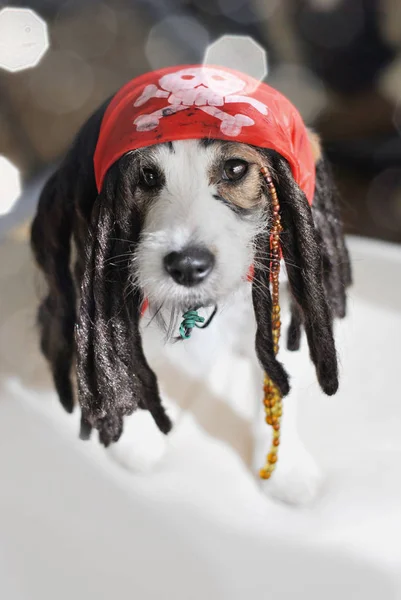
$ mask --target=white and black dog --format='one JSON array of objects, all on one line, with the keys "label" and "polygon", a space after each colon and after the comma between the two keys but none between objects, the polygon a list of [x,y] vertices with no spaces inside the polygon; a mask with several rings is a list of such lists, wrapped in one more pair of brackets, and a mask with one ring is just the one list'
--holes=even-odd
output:
[{"label": "white and black dog", "polygon": [[[57,392],[66,411],[73,411],[75,373],[78,385],[77,394],[82,413],[81,437],[88,437],[92,428],[97,428],[101,443],[112,448],[118,459],[134,469],[150,469],[163,455],[171,422],[160,400],[158,385],[158,366],[169,364],[196,378],[204,378],[219,352],[244,352],[255,365],[255,376],[261,384],[265,370],[285,396],[289,390],[288,377],[281,363],[274,356],[271,337],[271,300],[269,288],[269,225],[271,221],[268,191],[259,172],[266,165],[272,173],[280,202],[282,227],[281,244],[288,280],[291,317],[287,341],[288,349],[297,350],[304,327],[320,385],[328,395],[337,390],[337,364],[332,330],[333,318],[345,316],[345,291],[350,282],[350,268],[341,225],[336,193],[315,133],[308,132],[316,163],[316,186],[311,208],[293,177],[288,161],[275,151],[211,137],[164,142],[127,152],[109,168],[100,192],[96,186],[93,159],[106,103],[85,124],[66,158],[44,187],[32,229],[32,246],[36,260],[47,279],[48,291],[38,311],[42,350],[50,364]],[[291,503],[312,499],[319,482],[319,471],[296,434],[294,398],[285,403],[282,439],[277,469],[272,480],[263,485]],[[183,312],[200,307],[209,307],[210,325],[187,340],[177,342],[178,329]],[[262,455],[270,443],[260,408],[256,416],[255,463],[261,466]],[[246,279],[250,264],[255,268],[252,283]],[[149,305],[141,319],[144,298]]]}]

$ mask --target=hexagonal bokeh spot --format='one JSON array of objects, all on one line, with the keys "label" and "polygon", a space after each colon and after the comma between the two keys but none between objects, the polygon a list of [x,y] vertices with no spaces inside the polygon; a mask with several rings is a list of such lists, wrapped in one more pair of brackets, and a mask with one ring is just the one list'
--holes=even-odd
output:
[{"label": "hexagonal bokeh spot", "polygon": [[4,216],[10,212],[15,204],[21,192],[20,172],[6,157],[0,155],[0,216]]},{"label": "hexagonal bokeh spot", "polygon": [[15,72],[36,66],[39,62],[49,47],[49,42],[47,26],[46,22],[42,19],[31,9],[15,8],[8,7],[0,10],[0,67],[11,72]]},{"label": "hexagonal bokeh spot", "polygon": [[268,67],[266,51],[256,42],[250,36],[232,35],[225,35],[207,47],[202,63],[212,65],[217,65],[241,71],[261,82],[267,75],[268,71]]}]

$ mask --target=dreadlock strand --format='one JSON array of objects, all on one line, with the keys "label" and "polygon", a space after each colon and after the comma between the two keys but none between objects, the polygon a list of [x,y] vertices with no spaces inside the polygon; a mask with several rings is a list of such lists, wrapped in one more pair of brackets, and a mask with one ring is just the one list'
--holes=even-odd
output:
[{"label": "dreadlock strand", "polygon": [[275,170],[278,176],[277,188],[280,201],[283,230],[281,244],[292,293],[303,314],[303,321],[308,341],[311,359],[315,365],[318,379],[323,391],[329,395],[335,394],[338,387],[338,374],[337,361],[333,333],[332,314],[327,300],[323,282],[323,276],[322,257],[319,245],[319,238],[314,225],[310,207],[304,194],[294,181],[288,163],[282,158],[275,154],[274,160]]},{"label": "dreadlock strand", "polygon": [[82,435],[84,429],[93,424],[94,415],[101,416],[103,412],[97,395],[95,375],[94,340],[95,305],[93,291],[93,282],[95,254],[95,235],[92,233],[96,230],[99,212],[99,203],[95,203],[91,229],[88,233],[85,248],[85,264],[80,289],[80,302],[77,322],[75,331],[76,351],[76,368],[79,400],[82,412],[81,429]]},{"label": "dreadlock strand", "polygon": [[339,209],[338,194],[333,182],[329,167],[323,159],[316,166],[316,190],[312,210],[315,226],[319,233],[321,238],[325,284],[327,295],[335,317],[344,318],[346,311],[346,289],[350,283],[350,266],[348,253],[345,245]]},{"label": "dreadlock strand", "polygon": [[287,374],[280,362],[275,358],[274,345],[272,333],[272,301],[270,291],[270,248],[269,235],[265,232],[259,235],[256,241],[257,255],[262,257],[255,268],[252,289],[252,296],[255,316],[257,325],[256,338],[256,352],[259,360],[264,370],[277,386],[283,396],[288,394],[290,388]]},{"label": "dreadlock strand", "polygon": [[290,323],[288,328],[287,337],[287,346],[288,350],[292,351],[296,351],[299,349],[300,345],[302,330],[302,312],[295,300],[292,297],[290,306],[291,318]]}]

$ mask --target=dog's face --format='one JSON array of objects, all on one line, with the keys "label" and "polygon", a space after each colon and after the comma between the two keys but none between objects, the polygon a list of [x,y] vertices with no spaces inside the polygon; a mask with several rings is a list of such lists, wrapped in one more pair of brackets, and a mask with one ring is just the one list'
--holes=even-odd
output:
[{"label": "dog's face", "polygon": [[167,309],[178,313],[192,308],[217,304],[223,301],[245,281],[248,270],[253,261],[255,236],[266,223],[266,198],[259,169],[267,162],[261,153],[249,146],[240,143],[205,140],[186,140],[154,146],[132,153],[132,165],[137,172],[134,199],[142,216],[143,228],[132,263],[135,285],[139,285],[153,310]]}]

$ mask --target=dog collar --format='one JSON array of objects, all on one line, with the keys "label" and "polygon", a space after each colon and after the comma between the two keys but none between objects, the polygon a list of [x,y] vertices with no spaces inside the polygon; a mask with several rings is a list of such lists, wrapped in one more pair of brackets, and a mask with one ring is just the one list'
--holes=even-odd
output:
[{"label": "dog collar", "polygon": [[288,160],[295,180],[304,192],[311,205],[315,186],[315,164],[306,128],[299,113],[289,100],[276,90],[243,73],[225,67],[204,65],[181,65],[146,73],[132,80],[121,88],[112,99],[103,117],[94,157],[94,166],[97,189],[101,189],[107,170],[122,156],[132,150],[164,142],[188,139],[211,138],[239,142],[274,150]]}]

